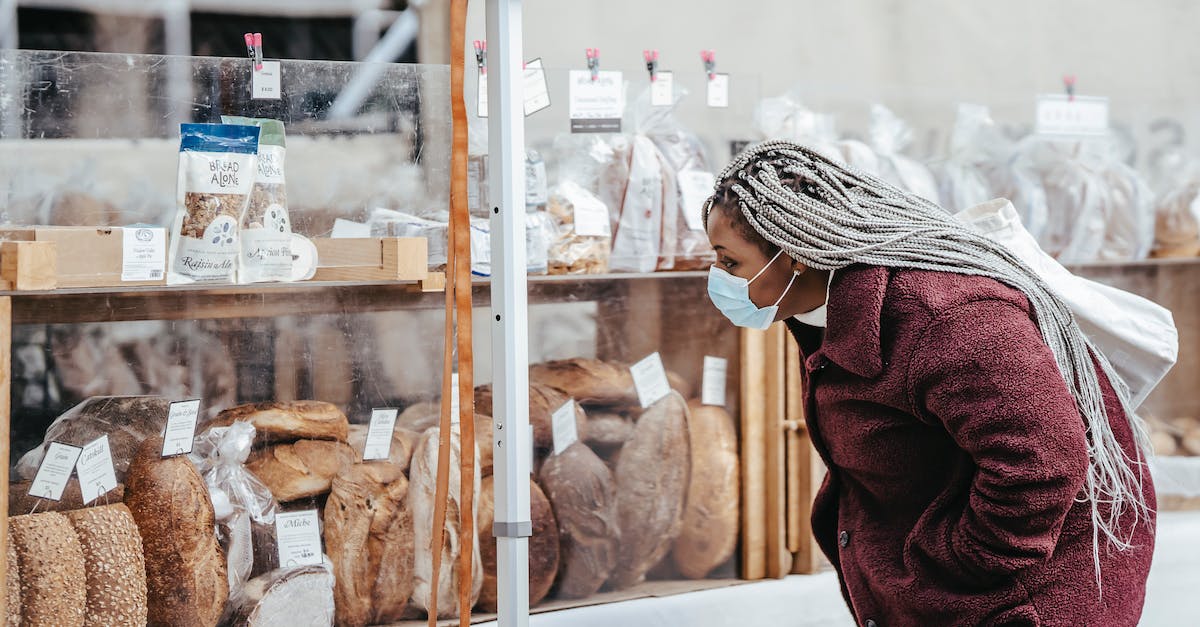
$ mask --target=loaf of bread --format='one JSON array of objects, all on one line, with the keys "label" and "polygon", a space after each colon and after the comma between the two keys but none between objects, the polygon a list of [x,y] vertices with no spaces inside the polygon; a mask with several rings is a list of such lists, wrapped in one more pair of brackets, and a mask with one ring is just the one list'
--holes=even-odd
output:
[{"label": "loaf of bread", "polygon": [[131,513],[124,504],[74,510],[67,513],[82,548],[86,579],[86,624],[101,627],[113,625],[145,625],[147,620],[147,598],[146,575],[141,537]]},{"label": "loaf of bread", "polygon": [[[550,503],[538,485],[530,479],[530,512],[532,524],[532,535],[528,541],[528,587],[530,608],[535,606],[547,596],[555,580],[559,565],[560,541],[557,525]],[[492,527],[495,521],[494,498],[494,477],[488,477],[483,480],[478,510],[480,545],[484,576],[482,589],[477,606],[483,612],[496,612],[498,608],[497,561],[497,546]]]},{"label": "loaf of bread", "polygon": [[608,467],[584,443],[576,442],[557,455],[548,456],[538,474],[538,479],[550,503],[559,529],[560,545],[560,574],[558,579],[556,597],[572,599],[587,597],[597,592],[611,574],[616,564],[620,534],[618,522],[616,484]]},{"label": "loaf of bread", "polygon": [[232,613],[232,624],[247,627],[292,627],[325,626],[333,624],[335,607],[333,595],[334,576],[323,566],[315,565],[276,570],[250,580],[245,587]]},{"label": "loaf of bread", "polygon": [[[553,414],[572,398],[561,391],[545,385],[531,383],[529,387],[529,420],[534,432],[534,447],[540,454],[553,449]],[[476,387],[475,394],[476,411],[494,417],[494,400],[491,385]],[[576,420],[578,433],[582,433],[586,423],[587,417],[582,407],[576,402]]]},{"label": "loaf of bread", "polygon": [[625,588],[640,582],[648,571],[666,556],[682,527],[682,516],[688,488],[690,458],[687,425],[687,405],[678,394],[672,393],[650,407],[637,421],[633,438],[622,448],[615,474],[617,487],[618,517],[621,535],[617,565],[608,583],[615,589]]},{"label": "loaf of bread", "polygon": [[[386,624],[395,622],[402,618],[414,591],[415,529],[409,502],[410,483],[397,480],[388,485],[388,495],[383,499],[384,507],[380,508],[380,515],[374,519],[370,533],[367,555],[371,563],[378,564],[372,596],[372,624]],[[393,506],[393,512],[386,511]]]},{"label": "loaf of bread", "polygon": [[398,417],[395,425],[397,429],[405,429],[420,434],[428,429],[439,425],[440,413],[440,403],[436,401],[417,402],[406,408]]},{"label": "loaf of bread", "polygon": [[149,624],[186,626],[215,625],[221,616],[229,592],[225,562],[215,535],[215,515],[204,480],[186,456],[161,458],[162,438],[154,437],[144,442],[130,466],[126,487],[125,504],[133,515],[142,539],[146,566]]},{"label": "loaf of bread", "polygon": [[[436,499],[436,481],[439,429],[433,428],[423,433],[413,457],[410,472],[409,498],[415,523],[415,586],[412,600],[417,607],[429,612],[432,586],[438,586],[438,618],[458,616],[459,582],[457,564],[461,550],[458,536],[460,527],[460,440],[458,426],[451,428],[449,471],[449,484],[444,539],[441,547],[442,565],[438,581],[433,581],[432,564],[432,524]],[[479,554],[478,533],[472,536],[472,588],[470,596],[472,607],[478,598],[482,582],[482,569]],[[475,502],[479,502],[480,479],[477,465],[474,486]]]},{"label": "loaf of bread", "polygon": [[585,427],[579,434],[582,440],[603,458],[607,458],[614,454],[633,436],[635,422],[619,414],[604,412],[590,412]]},{"label": "loaf of bread", "polygon": [[561,391],[578,402],[589,405],[612,406],[624,406],[638,404],[638,398],[631,373],[628,367],[617,363],[585,358],[575,358],[535,364],[530,367],[529,378],[531,382],[548,386]]},{"label": "loaf of bread", "polygon": [[[60,500],[56,501],[30,496],[29,491],[33,481],[21,481],[10,483],[9,488],[9,512],[13,515],[25,514],[33,512],[56,511],[66,511],[83,508],[84,504],[78,480],[74,475],[68,481]],[[94,504],[110,504],[122,502],[124,494],[124,488],[123,484],[118,484],[115,488],[97,498]]]},{"label": "loaf of bread", "polygon": [[7,615],[6,619],[8,627],[19,627],[21,620],[21,592],[18,559],[14,545],[10,536],[7,545],[6,572],[6,603]]},{"label": "loaf of bread", "polygon": [[681,531],[672,548],[672,558],[681,575],[694,579],[704,578],[715,568],[728,560],[735,550],[739,536],[740,478],[737,437],[733,420],[722,407],[702,405],[695,400],[689,403],[688,434],[690,445],[690,478]]},{"label": "loaf of bread", "polygon": [[314,440],[334,440],[346,442],[348,433],[348,421],[344,413],[333,404],[319,401],[277,401],[241,405],[224,410],[205,425],[205,429],[217,426],[227,426],[236,421],[250,422],[256,428],[256,442],[290,442],[303,439]]},{"label": "loaf of bread", "polygon": [[246,468],[266,485],[279,502],[283,503],[328,493],[333,479],[354,462],[355,454],[349,446],[343,442],[327,440],[300,440],[292,443],[277,444],[253,452],[247,461]]},{"label": "loaf of bread", "polygon": [[10,539],[16,551],[20,583],[21,625],[56,627],[84,626],[87,601],[87,591],[83,552],[78,539],[68,519],[62,513],[49,512],[9,518]]},{"label": "loaf of bread", "polygon": [[[407,472],[419,433],[398,427],[393,430],[389,455],[387,461],[401,472]],[[369,425],[355,424],[349,427],[348,443],[355,453],[354,461],[361,461],[366,442]]]}]

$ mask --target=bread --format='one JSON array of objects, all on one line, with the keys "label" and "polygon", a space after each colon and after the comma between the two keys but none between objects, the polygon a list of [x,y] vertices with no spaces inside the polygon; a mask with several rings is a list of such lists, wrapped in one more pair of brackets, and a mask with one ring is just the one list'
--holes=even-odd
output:
[{"label": "bread", "polygon": [[1156,431],[1150,432],[1150,440],[1154,453],[1159,456],[1172,456],[1178,453],[1179,446],[1175,437],[1170,433],[1166,431]]},{"label": "bread", "polygon": [[[530,512],[532,524],[532,535],[528,541],[528,587],[530,608],[535,606],[547,596],[555,580],[559,565],[560,540],[556,523],[550,503],[538,485],[530,479]],[[498,608],[497,557],[496,539],[492,532],[495,520],[494,501],[494,477],[486,477],[482,484],[478,510],[481,558],[483,566],[483,586],[477,606],[481,611],[496,612]]]},{"label": "bread", "polygon": [[404,429],[418,433],[422,433],[428,429],[439,425],[440,415],[440,403],[436,401],[428,401],[416,403],[408,407],[398,416],[395,427],[399,429]]},{"label": "bread", "polygon": [[[409,501],[410,483],[397,481],[389,485],[389,496],[383,502],[387,505],[394,505],[396,509],[389,515],[376,516],[368,543],[368,560],[379,565],[375,578],[372,600],[373,615],[372,624],[386,624],[401,620],[414,591],[415,528]],[[400,496],[395,493],[402,489],[405,495]]]},{"label": "bread", "polygon": [[83,552],[78,539],[68,519],[60,513],[49,512],[37,514],[9,518],[10,538],[16,552],[20,583],[21,624],[34,626],[65,627],[84,625],[87,600],[86,578]]},{"label": "bread", "polygon": [[[56,511],[65,511],[84,508],[78,479],[73,475],[68,481],[60,500],[56,501],[34,497],[28,494],[33,481],[24,481],[14,482],[9,485],[9,514],[25,514],[33,512]],[[123,499],[124,493],[124,485],[118,484],[114,489],[96,499],[93,503],[100,504],[120,503]]]},{"label": "bread", "polygon": [[610,585],[618,590],[639,583],[648,571],[665,557],[682,528],[682,516],[688,487],[690,459],[686,404],[678,394],[672,393],[649,408],[637,421],[633,438],[622,448],[615,474],[617,487],[618,517],[621,535],[617,565],[609,581]]},{"label": "bread", "polygon": [[1182,448],[1188,452],[1188,454],[1195,456],[1200,456],[1200,426],[1193,426],[1182,434],[1181,441]]},{"label": "bread", "polygon": [[72,525],[82,548],[86,580],[86,624],[102,627],[113,625],[145,625],[147,620],[147,598],[146,575],[141,537],[129,509],[122,504],[70,511],[66,514]]},{"label": "bread", "polygon": [[266,485],[279,502],[284,503],[329,492],[333,478],[345,470],[356,459],[353,450],[343,442],[323,440],[300,440],[290,444],[278,444],[253,452],[247,461],[246,468]]},{"label": "bread", "polygon": [[589,414],[584,428],[580,433],[580,438],[602,457],[608,457],[614,454],[634,435],[634,422],[618,414],[594,412]]},{"label": "bread", "polygon": [[477,413],[473,416],[475,421],[474,430],[477,447],[477,457],[480,468],[480,477],[487,477],[493,474],[494,452],[492,441],[494,434],[494,421],[490,416]]},{"label": "bread", "polygon": [[346,442],[348,433],[348,420],[338,407],[329,403],[317,401],[277,401],[241,405],[224,410],[205,425],[205,429],[217,426],[227,426],[236,421],[246,421],[256,426],[256,442],[292,442],[298,440],[334,440]]},{"label": "bread", "polygon": [[232,613],[232,624],[250,627],[290,627],[331,625],[334,619],[333,576],[324,566],[315,565],[271,571],[248,582]]},{"label": "bread", "polygon": [[728,560],[735,550],[739,536],[740,478],[737,436],[733,420],[723,408],[703,405],[694,401],[689,403],[688,432],[690,456],[690,477],[681,531],[672,548],[672,559],[682,576],[693,579],[704,578],[714,569]]},{"label": "bread", "polygon": [[148,623],[156,625],[216,625],[229,593],[225,561],[214,533],[215,517],[206,484],[192,463],[184,456],[165,458],[160,457],[162,440],[156,436],[144,442],[130,466],[126,486],[125,504],[132,514],[142,538],[147,575]]},{"label": "bread", "polygon": [[[551,361],[531,366],[529,376],[531,382],[548,386],[559,390],[587,407],[640,407],[640,401],[630,369],[626,364],[585,358],[574,358],[563,360]],[[666,372],[669,386],[686,396],[690,394],[690,386],[684,378],[672,372]]]},{"label": "bread", "polygon": [[6,595],[7,623],[8,627],[19,627],[21,619],[21,593],[18,560],[14,544],[10,537],[7,546],[6,571]]},{"label": "bread", "polygon": [[[396,426],[393,430],[389,455],[387,461],[401,472],[407,472],[419,433]],[[354,461],[363,461],[362,457],[366,442],[369,426],[362,424],[354,424],[349,427],[348,443],[355,453]]]},{"label": "bread", "polygon": [[548,456],[538,474],[538,479],[550,503],[558,525],[560,541],[560,568],[556,597],[570,599],[582,598],[595,594],[609,577],[616,564],[620,533],[618,524],[616,484],[607,466],[584,443],[576,442],[559,454]]},{"label": "bread", "polygon": [[[553,448],[553,414],[572,398],[559,390],[545,385],[531,383],[529,387],[529,420],[534,432],[534,448],[543,454]],[[476,388],[475,397],[476,411],[494,417],[493,393],[490,384]],[[587,418],[582,407],[576,402],[576,415],[577,431],[582,434]]]},{"label": "bread", "polygon": [[[430,602],[432,586],[438,586],[438,618],[458,616],[459,581],[456,566],[461,550],[459,542],[460,495],[460,447],[458,429],[456,425],[452,428],[449,467],[449,482],[444,539],[441,547],[442,565],[439,580],[434,583],[432,573],[432,524],[436,499],[436,480],[439,428],[430,429],[423,433],[413,457],[410,472],[409,498],[415,523],[415,584],[412,601],[418,608],[428,611]],[[472,536],[473,547],[471,605],[478,599],[482,582],[482,569],[479,557],[478,534]],[[478,501],[480,478],[477,466],[473,490]]]},{"label": "bread", "polygon": [[142,441],[149,437],[161,435],[165,427],[169,406],[168,399],[155,396],[112,396],[89,398],[69,410],[56,419],[47,430],[42,445],[26,453],[17,464],[17,474],[21,479],[33,481],[50,441],[80,447],[84,446],[102,435],[107,435],[117,481],[123,482],[128,466]]}]

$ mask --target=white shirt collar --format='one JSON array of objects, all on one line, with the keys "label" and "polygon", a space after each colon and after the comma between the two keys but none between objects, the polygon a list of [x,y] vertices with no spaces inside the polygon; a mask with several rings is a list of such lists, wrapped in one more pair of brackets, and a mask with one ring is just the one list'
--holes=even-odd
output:
[{"label": "white shirt collar", "polygon": [[794,319],[803,324],[811,326],[825,328],[827,321],[827,308],[829,297],[829,286],[831,285],[834,273],[831,271],[829,277],[829,284],[827,284],[827,290],[825,303],[810,311],[793,316]]}]

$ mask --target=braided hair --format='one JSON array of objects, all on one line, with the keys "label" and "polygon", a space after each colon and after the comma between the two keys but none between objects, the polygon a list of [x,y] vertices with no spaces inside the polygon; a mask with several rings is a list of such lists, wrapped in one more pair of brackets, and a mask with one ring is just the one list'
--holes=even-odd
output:
[{"label": "braided hair", "polygon": [[[1100,582],[1100,534],[1119,550],[1130,548],[1130,541],[1121,534],[1120,518],[1128,511],[1135,517],[1129,533],[1150,512],[1142,494],[1142,454],[1150,450],[1145,425],[1129,405],[1129,391],[1108,361],[1081,331],[1069,309],[1028,266],[1003,246],[976,233],[933,202],[901,190],[873,176],[827,158],[815,150],[790,141],[770,140],[750,147],[737,156],[718,177],[714,195],[708,199],[703,215],[706,225],[713,206],[724,209],[736,226],[748,224],[758,239],[815,269],[834,270],[857,264],[947,272],[992,278],[1021,291],[1029,299],[1041,336],[1052,353],[1087,427],[1089,464],[1085,485],[1086,499],[1091,505],[1093,528],[1093,554],[1098,586]],[[1107,416],[1095,363],[1099,364],[1117,392],[1138,443],[1137,460],[1131,459],[1116,440]]]}]

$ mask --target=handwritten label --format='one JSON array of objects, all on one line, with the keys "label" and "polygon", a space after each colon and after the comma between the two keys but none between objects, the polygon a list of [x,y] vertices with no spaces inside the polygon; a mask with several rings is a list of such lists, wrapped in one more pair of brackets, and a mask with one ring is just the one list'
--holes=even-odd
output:
[{"label": "handwritten label", "polygon": [[1038,96],[1036,111],[1036,129],[1038,134],[1057,135],[1105,135],[1109,129],[1109,103],[1107,98],[1078,96],[1071,100],[1065,95],[1050,94]]},{"label": "handwritten label", "polygon": [[488,86],[487,75],[483,73],[479,73],[477,83],[477,116],[481,118],[488,118]]},{"label": "handwritten label", "polygon": [[174,402],[170,404],[167,418],[161,455],[167,457],[190,453],[192,449],[201,400],[197,399]]},{"label": "handwritten label", "polygon": [[592,80],[591,72],[587,70],[571,70],[569,74],[569,116],[571,123],[570,129],[572,133],[615,133],[620,132],[624,106],[624,94],[622,73],[618,71],[599,71],[596,80]]},{"label": "handwritten label", "polygon": [[612,231],[607,206],[592,195],[577,198],[574,204],[575,235],[583,236],[608,237]]},{"label": "handwritten label", "polygon": [[112,457],[107,435],[102,435],[84,447],[77,461],[76,468],[81,490],[82,498],[85,504],[90,503],[117,486]]},{"label": "handwritten label", "polygon": [[121,281],[157,281],[164,278],[167,247],[167,240],[164,228],[126,227],[123,232],[122,270]]},{"label": "handwritten label", "polygon": [[252,99],[273,99],[277,100],[281,98],[281,73],[279,61],[263,61],[261,70],[257,69],[253,70],[252,81]]},{"label": "handwritten label", "polygon": [[561,454],[565,449],[578,440],[575,403],[572,398],[565,403],[552,414],[552,432],[554,452],[555,455]]},{"label": "handwritten label", "polygon": [[722,108],[727,108],[729,105],[729,74],[715,74],[707,81],[707,103],[709,107]]},{"label": "handwritten label", "polygon": [[673,72],[658,72],[655,77],[655,80],[651,82],[650,91],[650,100],[652,106],[661,107],[666,107],[674,105],[674,93]]},{"label": "handwritten label", "polygon": [[383,460],[389,458],[394,428],[398,414],[398,410],[394,408],[375,408],[372,412],[363,453],[363,460]]},{"label": "handwritten label", "polygon": [[551,103],[544,67],[540,58],[536,58],[526,63],[524,74],[524,114],[528,116],[550,107]]},{"label": "handwritten label", "polygon": [[279,563],[281,567],[290,567],[321,564],[322,560],[322,547],[318,514],[318,510],[305,510],[295,512],[277,513],[275,519]]},{"label": "handwritten label", "polygon": [[48,447],[37,473],[30,487],[29,495],[35,497],[57,501],[61,499],[64,490],[82,450],[81,448],[55,442],[51,442]]},{"label": "handwritten label", "polygon": [[630,368],[642,408],[647,408],[670,393],[669,381],[659,353],[655,352],[635,364]]},{"label": "handwritten label", "polygon": [[679,172],[677,177],[682,205],[681,209],[689,230],[700,231],[704,230],[702,215],[703,208],[709,197],[714,193],[715,177],[711,172],[688,169]]},{"label": "handwritten label", "polygon": [[711,356],[705,356],[703,362],[702,389],[701,402],[705,405],[726,406],[726,388],[728,363],[727,359]]}]

